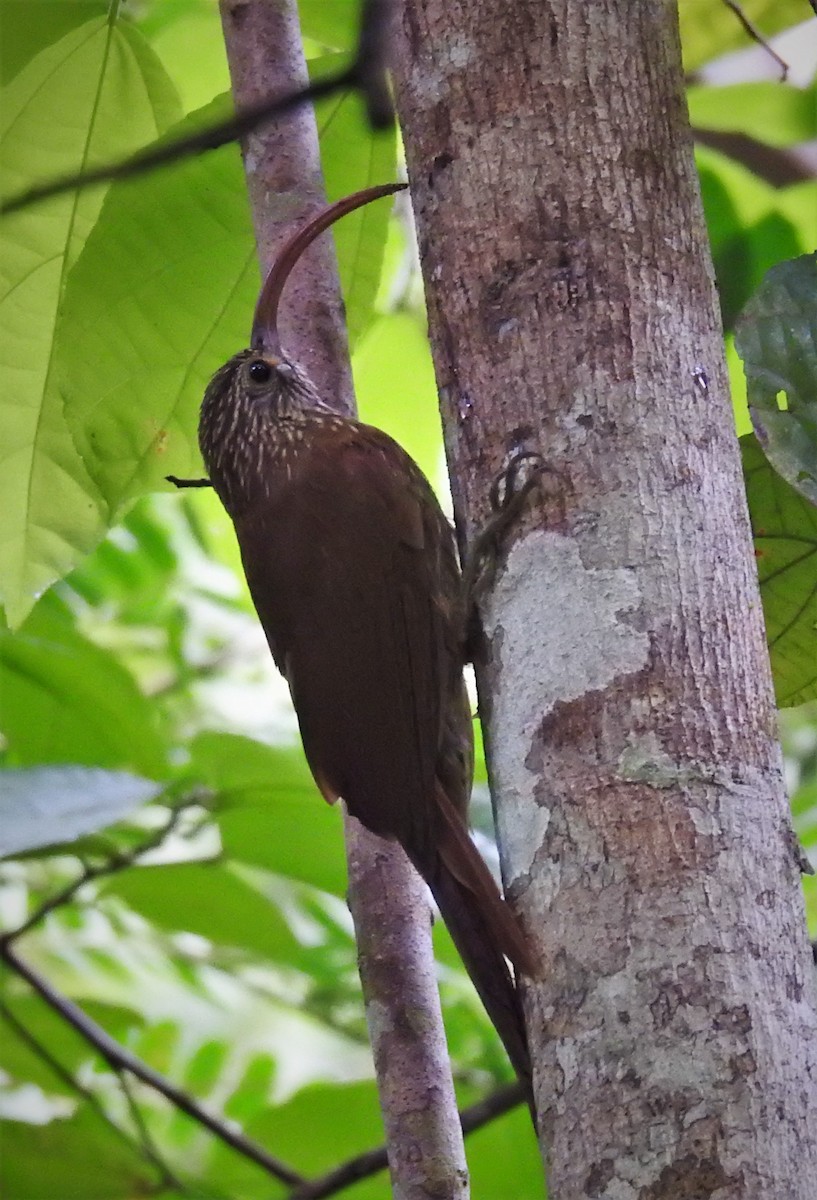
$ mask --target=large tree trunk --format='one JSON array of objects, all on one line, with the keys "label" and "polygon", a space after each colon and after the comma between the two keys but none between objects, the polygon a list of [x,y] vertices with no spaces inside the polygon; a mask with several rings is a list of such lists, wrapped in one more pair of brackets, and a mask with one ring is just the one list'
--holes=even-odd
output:
[{"label": "large tree trunk", "polygon": [[459,528],[469,536],[487,516],[489,487],[509,450],[538,449],[551,469],[505,545],[506,556],[482,611],[487,647],[477,675],[507,886],[542,961],[541,979],[525,989],[537,1100],[552,1197],[811,1199],[817,1177],[817,1015],[797,865],[782,782],[771,682],[713,281],[685,107],[675,5],[666,0],[513,0],[406,0],[399,31],[398,96],[412,187]]}]

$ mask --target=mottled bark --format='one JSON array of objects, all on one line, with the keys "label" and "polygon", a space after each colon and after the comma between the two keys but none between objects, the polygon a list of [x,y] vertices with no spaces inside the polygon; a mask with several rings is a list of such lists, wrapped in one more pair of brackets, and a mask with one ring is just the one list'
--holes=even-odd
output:
[{"label": "mottled bark", "polygon": [[[427,890],[397,844],[383,842],[347,815],[345,824],[350,899],[360,950],[360,968],[386,1132],[394,1196],[401,1200],[468,1199],[463,1141],[447,1053],[435,973]],[[312,109],[304,109],[249,137],[242,151],[260,259],[265,271],[285,236],[325,203],[316,126]],[[284,347],[306,367],[325,398],[347,413],[355,409],[336,263],[331,237],[322,237],[304,254],[287,286],[279,322]],[[222,21],[236,105],[241,107],[303,86],[307,78],[295,0],[221,0]]]},{"label": "mottled bark", "polygon": [[675,5],[668,0],[513,0],[406,0],[398,31],[398,91],[459,528],[470,537],[487,516],[489,486],[508,453],[521,446],[541,452],[550,470],[508,541],[493,589],[481,606],[486,642],[478,680],[506,883],[542,961],[541,979],[524,990],[551,1198],[809,1200],[817,1177],[817,1028],[813,976],[775,730],[775,711],[715,294],[684,100]]}]

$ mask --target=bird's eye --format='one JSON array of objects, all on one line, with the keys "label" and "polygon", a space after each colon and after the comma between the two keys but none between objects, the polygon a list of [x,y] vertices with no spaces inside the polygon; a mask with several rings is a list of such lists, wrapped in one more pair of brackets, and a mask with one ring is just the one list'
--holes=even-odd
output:
[{"label": "bird's eye", "polygon": [[272,371],[271,367],[266,361],[258,359],[251,362],[248,368],[249,377],[253,382],[261,384],[268,382],[271,377]]}]

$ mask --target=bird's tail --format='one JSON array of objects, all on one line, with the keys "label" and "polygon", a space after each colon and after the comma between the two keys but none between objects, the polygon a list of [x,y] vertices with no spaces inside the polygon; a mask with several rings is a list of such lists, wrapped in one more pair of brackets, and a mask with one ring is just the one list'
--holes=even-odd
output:
[{"label": "bird's tail", "polygon": [[442,817],[435,865],[426,872],[422,863],[417,864],[429,885],[448,929],[488,1014],[500,1035],[513,1066],[522,1081],[530,1087],[531,1068],[519,994],[506,959],[510,959],[518,971],[533,976],[537,972],[530,950],[512,912],[501,896],[490,872],[473,844],[464,823],[439,784],[437,810]]}]

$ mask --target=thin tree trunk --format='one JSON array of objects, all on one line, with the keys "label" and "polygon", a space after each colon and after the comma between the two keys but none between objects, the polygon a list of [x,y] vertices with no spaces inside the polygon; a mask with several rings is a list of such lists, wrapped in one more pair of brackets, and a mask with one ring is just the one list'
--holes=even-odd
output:
[{"label": "thin tree trunk", "polygon": [[506,542],[493,590],[481,606],[487,644],[478,679],[505,880],[542,962],[541,980],[524,988],[543,1148],[549,1160],[550,1198],[811,1200],[817,1177],[817,1013],[798,871],[783,788],[767,651],[724,362],[722,337],[685,106],[675,5],[666,0],[513,0],[406,0],[399,30],[398,99],[414,200],[458,523],[468,536],[487,518],[490,486],[508,453],[520,447],[540,452],[550,469]]},{"label": "thin tree trunk", "polygon": [[[399,846],[374,837],[347,814],[345,826],[349,880],[349,899],[358,937],[360,970],[388,1145],[393,1194],[401,1200],[428,1200],[439,1197],[466,1200],[469,1194],[462,1133],[454,1092],[436,982],[427,891]],[[303,109],[250,137],[242,149],[260,260],[266,270],[285,236],[325,202],[316,126],[312,109]],[[304,363],[325,398],[343,412],[354,413],[354,400],[337,270],[331,238],[323,237],[308,250],[288,286],[281,314],[282,340],[289,353]],[[235,101],[240,108],[305,85],[307,78],[295,0],[221,0],[221,12]]]}]

